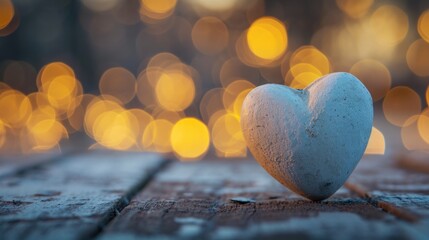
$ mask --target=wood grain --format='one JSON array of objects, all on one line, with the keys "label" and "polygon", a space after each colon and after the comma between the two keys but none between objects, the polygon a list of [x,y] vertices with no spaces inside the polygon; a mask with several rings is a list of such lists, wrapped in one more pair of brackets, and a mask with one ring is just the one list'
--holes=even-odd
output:
[{"label": "wood grain", "polygon": [[245,160],[209,160],[196,163],[174,163],[157,175],[145,189],[141,191],[101,234],[99,239],[132,239],[141,237],[158,239],[277,239],[294,238],[305,239],[314,238],[321,239],[376,238],[384,239],[397,238],[418,238],[423,236],[420,230],[415,228],[411,223],[401,221],[342,187],[332,198],[322,202],[311,202],[292,193],[275,181],[258,165],[253,161]]},{"label": "wood grain", "polygon": [[0,179],[0,225],[1,239],[59,239],[80,239],[97,234],[106,223],[128,204],[129,198],[148,181],[151,176],[166,162],[158,155],[152,154],[105,152],[93,152],[69,157],[61,161],[54,162],[36,167],[22,173]]}]

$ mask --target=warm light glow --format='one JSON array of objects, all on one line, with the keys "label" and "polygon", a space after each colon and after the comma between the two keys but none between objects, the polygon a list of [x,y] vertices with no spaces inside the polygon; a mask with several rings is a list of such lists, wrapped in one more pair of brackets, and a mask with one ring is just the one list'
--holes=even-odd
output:
[{"label": "warm light glow", "polygon": [[250,89],[246,89],[240,92],[235,99],[233,106],[233,113],[238,116],[241,116],[241,111],[244,100],[248,94],[249,92],[253,90],[251,87]]},{"label": "warm light glow", "polygon": [[253,22],[247,32],[247,43],[252,53],[261,58],[271,60],[275,59],[281,56],[286,50],[288,42],[287,33],[284,24],[277,19],[272,17],[263,17]]},{"label": "warm light glow", "polygon": [[37,80],[37,85],[38,89],[42,92],[47,91],[48,87],[52,81],[56,78],[62,76],[68,76],[74,78],[75,78],[75,75],[73,69],[64,63],[60,62],[53,62],[44,66],[40,71]]},{"label": "warm light glow", "polygon": [[425,76],[429,76],[429,43],[424,41],[420,39],[412,43],[409,47],[406,56],[407,63],[411,71],[417,75],[420,76],[424,77]]},{"label": "warm light glow", "polygon": [[421,100],[419,96],[415,91],[408,87],[399,86],[390,90],[386,95],[383,102],[383,109],[384,115],[388,121],[394,125],[399,126],[404,126],[405,123],[411,116],[420,114],[421,108]]},{"label": "warm light glow", "polygon": [[240,111],[234,111],[234,105],[236,101],[238,96],[244,91],[255,88],[255,85],[245,80],[237,80],[228,85],[225,89],[222,99],[224,107],[227,111],[232,112],[236,112],[238,117],[240,115]]},{"label": "warm light glow", "polygon": [[51,149],[58,146],[59,143],[62,138],[67,138],[68,136],[67,130],[65,128],[56,118],[56,113],[54,108],[48,106],[43,107],[45,108],[38,108],[34,110],[31,116],[26,125],[27,130],[28,134],[26,135],[31,145],[31,150],[36,151],[43,151]]},{"label": "warm light glow", "polygon": [[76,80],[72,77],[63,75],[52,80],[49,84],[45,93],[46,93],[49,102],[53,107],[61,112],[67,111],[72,104],[74,99],[76,95],[77,84]]},{"label": "warm light glow", "polygon": [[61,62],[54,62],[44,66],[40,71],[37,80],[37,84],[39,91],[45,94],[49,103],[57,112],[62,118],[66,117],[65,113],[69,112],[73,112],[76,106],[80,104],[80,99],[76,98],[79,95],[83,94],[83,90],[81,84],[75,77],[74,71],[67,65]]},{"label": "warm light glow", "polygon": [[6,124],[14,128],[19,128],[26,124],[26,123],[30,117],[32,112],[32,108],[31,103],[27,96],[18,91],[14,90],[7,90],[0,93],[0,119]]},{"label": "warm light glow", "polygon": [[167,12],[174,8],[176,4],[176,0],[141,0],[141,4],[146,8],[152,12],[162,14]]},{"label": "warm light glow", "polygon": [[157,119],[163,119],[168,121],[174,124],[175,123],[184,117],[184,114],[181,112],[169,111],[165,110],[162,108],[157,108],[152,112],[152,116]]},{"label": "warm light glow", "polygon": [[172,13],[176,5],[177,1],[178,0],[140,0],[140,13],[142,17],[147,17],[151,19],[157,20],[161,20],[166,18],[170,16]]},{"label": "warm light glow", "polygon": [[162,73],[157,82],[155,89],[157,99],[160,105],[164,108],[171,111],[181,111],[187,108],[192,102],[194,98],[195,94],[195,87],[192,78],[183,72],[177,71],[171,71]]},{"label": "warm light glow", "polygon": [[[157,103],[156,97],[154,91],[154,87],[149,80],[149,76],[151,76],[150,72],[153,71],[158,73],[159,69],[149,68],[143,71],[138,75],[137,82],[136,94],[139,101],[141,103],[145,106],[149,106],[156,105]],[[160,74],[156,74],[157,77]],[[156,79],[153,81],[156,82]]]},{"label": "warm light glow", "polygon": [[339,8],[350,17],[353,18],[360,18],[364,16],[372,5],[374,1],[375,0],[336,0],[336,2]]},{"label": "warm light glow", "polygon": [[[143,137],[143,135],[147,128],[149,124],[153,121],[153,117],[148,113],[145,111],[141,109],[133,108],[135,109],[130,109],[129,112],[133,115],[137,122],[137,128],[132,130],[136,133],[137,137],[137,139],[142,139]],[[137,141],[137,143],[141,149],[142,151],[143,147],[141,141]]]},{"label": "warm light glow", "polygon": [[80,102],[77,104],[75,109],[72,110],[74,111],[68,111],[67,114],[67,119],[69,127],[69,132],[70,134],[70,130],[75,131],[81,131],[83,127],[85,114],[87,107],[95,98],[95,96],[91,94],[83,94],[76,97],[76,102]]},{"label": "warm light glow", "polygon": [[247,66],[240,61],[239,59],[235,58],[231,58],[225,61],[224,61],[220,68],[219,76],[220,80],[221,86],[225,88],[231,83],[239,79],[245,79],[251,82],[257,82],[260,78],[258,70],[254,68]]},{"label": "warm light glow", "polygon": [[203,155],[207,150],[209,146],[210,140],[209,132],[207,127],[204,123],[197,119],[193,118],[184,118],[176,123],[172,128],[170,140],[171,140],[172,148],[176,154],[178,154],[180,158],[187,159],[195,159]]},{"label": "warm light glow", "polygon": [[[318,72],[319,72],[323,75],[329,74],[330,70],[330,63],[327,57],[319,50],[313,46],[302,46],[295,51],[292,55],[290,59],[290,65],[291,71],[296,66],[303,63],[311,65],[319,71],[315,73],[315,69],[307,70],[306,71],[316,74],[314,75],[319,75]],[[304,73],[302,70],[294,74],[295,78],[299,74]],[[305,69],[310,69],[310,67],[306,66]]]},{"label": "warm light glow", "polygon": [[118,112],[123,111],[123,108],[116,102],[111,100],[107,100],[99,98],[95,98],[89,103],[87,108],[86,111],[84,119],[84,125],[85,131],[87,135],[93,138],[95,137],[93,133],[93,129],[96,121],[99,116],[105,112],[111,111],[115,111]]},{"label": "warm light glow", "polygon": [[419,116],[417,122],[418,131],[420,136],[425,142],[429,144],[429,108],[426,108]]},{"label": "warm light glow", "polygon": [[297,77],[299,74],[307,72],[313,73],[319,76],[323,76],[322,72],[316,67],[314,65],[307,63],[300,63],[293,65],[290,69],[290,71],[293,77]]},{"label": "warm light glow", "polygon": [[13,18],[15,13],[14,11],[14,7],[11,1],[9,0],[0,0],[0,30],[4,28],[11,22]]},{"label": "warm light glow", "polygon": [[[258,0],[132,0],[82,0],[72,4],[68,1],[57,6],[18,3],[12,0],[0,0],[0,34],[3,58],[0,64],[0,154],[36,153],[44,151],[61,151],[64,139],[75,132],[71,144],[85,137],[92,141],[90,149],[110,149],[122,151],[150,151],[167,154],[182,160],[198,160],[208,154],[220,157],[246,157],[247,150],[240,124],[243,101],[255,87],[269,83],[283,84],[295,89],[303,89],[332,72],[349,72],[357,77],[368,89],[374,102],[377,118],[376,125],[383,126],[383,132],[373,127],[365,154],[384,154],[387,147],[384,135],[395,137],[394,131],[401,131],[401,139],[406,149],[429,149],[429,109],[421,110],[429,104],[429,6],[395,2],[367,0],[337,0],[326,3],[291,4]],[[66,23],[73,28],[64,28],[64,17],[77,6],[80,14]],[[79,48],[80,44],[70,44],[83,35],[86,48]],[[32,19],[37,15],[43,15],[41,19]],[[79,31],[72,30],[77,23]]]},{"label": "warm light glow", "polygon": [[142,141],[142,145],[146,150],[155,151],[162,153],[170,152],[172,149],[171,143],[170,141],[171,131],[173,127],[173,124],[167,120],[163,119],[156,119],[149,124],[146,129],[143,135]]},{"label": "warm light glow", "polygon": [[353,65],[350,70],[350,73],[354,75],[364,84],[371,94],[372,98],[374,102],[379,100],[384,97],[389,90],[391,86],[391,76],[389,71],[385,65],[378,61],[370,59],[366,59],[358,62]]},{"label": "warm light glow", "polygon": [[382,46],[385,45],[392,46],[396,45],[402,41],[407,35],[409,26],[408,17],[404,11],[398,7],[391,5],[385,5],[380,7],[375,11],[371,17],[370,22],[371,29],[374,36],[374,40]]},{"label": "warm light glow", "polygon": [[219,11],[220,12],[230,10],[234,8],[240,1],[241,0],[219,0],[215,1],[211,0],[186,0],[191,4],[196,5],[202,7],[207,10],[215,11]]},{"label": "warm light glow", "polygon": [[427,87],[426,90],[425,94],[426,104],[428,104],[429,106],[429,87]]},{"label": "warm light glow", "polygon": [[7,132],[6,131],[6,127],[3,121],[0,118],[0,150],[4,144],[6,140],[6,136]]},{"label": "warm light glow", "polygon": [[425,41],[429,43],[429,10],[425,10],[420,16],[418,20],[418,31],[420,35]]},{"label": "warm light glow", "polygon": [[99,144],[105,147],[118,150],[127,150],[131,148],[136,145],[137,138],[138,134],[138,122],[132,113],[123,109],[115,109],[113,110],[109,110],[101,113],[95,120],[92,130],[94,138]]},{"label": "warm light glow", "polygon": [[136,91],[136,79],[134,75],[126,69],[121,67],[115,67],[109,69],[104,72],[100,79],[99,85],[100,93],[103,95],[109,95],[119,100],[121,104],[125,104],[131,101],[135,97]]},{"label": "warm light glow", "polygon": [[287,85],[294,88],[300,89],[304,88],[314,81],[315,80],[323,76],[323,75],[319,69],[312,65],[307,63],[300,63],[293,65],[289,70],[285,76],[285,85]]},{"label": "warm light glow", "polygon": [[419,134],[418,123],[419,115],[413,115],[405,121],[404,125],[401,129],[401,136],[404,147],[409,150],[425,150],[429,149],[429,146],[421,136],[420,132]]},{"label": "warm light glow", "polygon": [[368,144],[365,151],[365,154],[369,154],[382,155],[385,153],[385,139],[383,134],[381,131],[374,127],[372,127],[372,129]]},{"label": "warm light glow", "polygon": [[211,117],[216,112],[224,108],[223,101],[222,99],[224,94],[224,89],[222,88],[213,88],[206,92],[202,98],[200,102],[199,108],[201,116],[204,122],[208,123]]},{"label": "warm light glow", "polygon": [[297,89],[303,89],[319,78],[321,77],[321,76],[312,72],[305,72],[298,74],[292,81],[292,82],[290,85],[290,87]]},{"label": "warm light glow", "polygon": [[214,55],[220,52],[225,49],[228,43],[229,39],[229,34],[228,29],[224,23],[220,19],[213,17],[203,17],[197,21],[193,27],[192,32],[192,41],[196,48],[201,52],[208,55]]},{"label": "warm light glow", "polygon": [[213,144],[216,150],[217,155],[223,157],[245,157],[247,154],[247,147],[242,133],[239,119],[236,115],[232,114],[225,114],[218,118],[214,124],[211,131],[212,138]]}]

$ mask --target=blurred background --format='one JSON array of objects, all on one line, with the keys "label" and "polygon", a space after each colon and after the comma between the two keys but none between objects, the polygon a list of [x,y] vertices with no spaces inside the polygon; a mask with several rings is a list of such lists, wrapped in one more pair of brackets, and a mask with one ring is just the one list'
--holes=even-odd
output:
[{"label": "blurred background", "polygon": [[265,83],[284,84],[294,88],[303,88],[326,73],[342,71],[350,72],[359,78],[370,91],[374,101],[375,119],[367,154],[382,154],[429,149],[429,112],[427,108],[429,72],[429,1],[337,0],[316,1],[304,0],[278,1],[246,0],[21,0],[0,0],[0,155],[5,156],[60,151],[71,148],[94,149],[104,148],[128,151],[150,151],[172,154],[182,160],[197,160],[207,155],[221,158],[250,156],[240,129],[240,112],[242,101],[251,89]]}]

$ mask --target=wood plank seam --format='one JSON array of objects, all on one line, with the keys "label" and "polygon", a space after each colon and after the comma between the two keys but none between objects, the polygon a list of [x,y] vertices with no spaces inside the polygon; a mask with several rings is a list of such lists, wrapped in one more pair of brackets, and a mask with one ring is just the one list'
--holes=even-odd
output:
[{"label": "wood plank seam", "polygon": [[164,170],[167,166],[174,161],[167,159],[151,172],[147,177],[142,179],[125,194],[119,199],[108,213],[105,213],[97,225],[99,227],[94,231],[89,233],[85,236],[80,237],[80,239],[88,240],[91,239],[96,239],[99,235],[103,233],[104,229],[119,215],[124,208],[128,206],[132,198],[146,187],[158,173]]},{"label": "wood plank seam", "polygon": [[413,223],[418,222],[422,217],[405,209],[398,207],[393,204],[383,201],[381,201],[371,195],[364,187],[359,185],[359,184],[354,183],[346,182],[345,187],[351,191],[356,193],[357,194],[362,198],[375,207],[380,208],[384,211],[400,219]]}]

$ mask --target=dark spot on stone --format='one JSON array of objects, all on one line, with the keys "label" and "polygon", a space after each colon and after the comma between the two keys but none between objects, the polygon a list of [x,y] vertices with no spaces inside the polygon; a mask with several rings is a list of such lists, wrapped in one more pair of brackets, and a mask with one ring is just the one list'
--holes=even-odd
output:
[{"label": "dark spot on stone", "polygon": [[333,184],[331,183],[333,182],[328,182],[323,185],[326,187],[327,187]]},{"label": "dark spot on stone", "polygon": [[305,130],[307,135],[310,137],[315,138],[317,136],[316,133],[311,130],[311,129],[308,128]]}]

